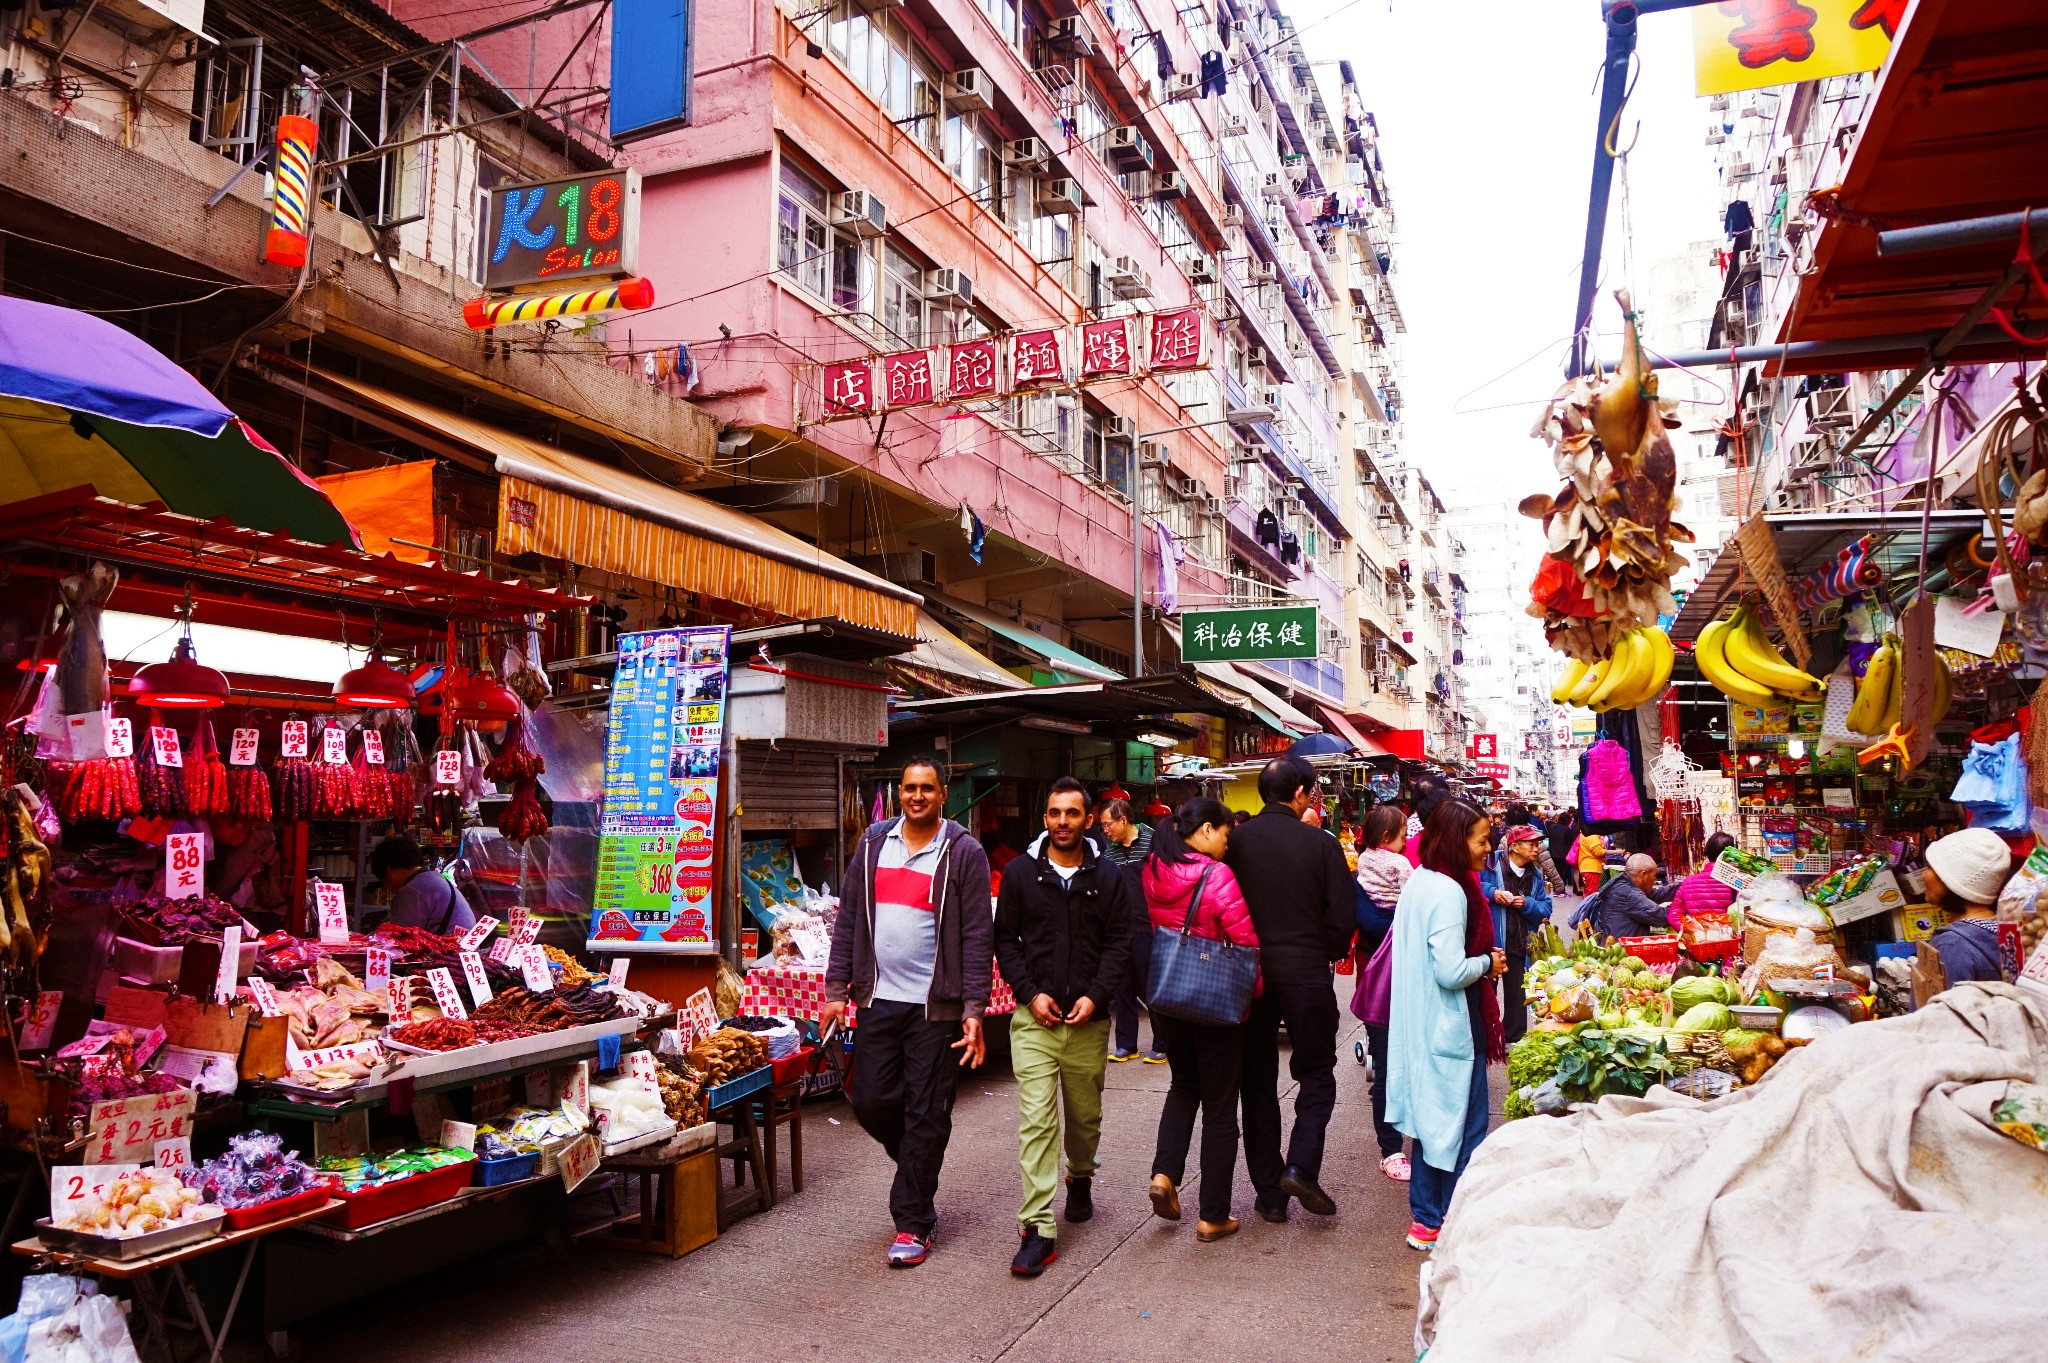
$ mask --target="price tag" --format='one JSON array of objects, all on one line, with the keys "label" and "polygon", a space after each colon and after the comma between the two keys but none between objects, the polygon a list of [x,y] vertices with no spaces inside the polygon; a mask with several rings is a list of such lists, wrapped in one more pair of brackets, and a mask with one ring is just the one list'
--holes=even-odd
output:
[{"label": "price tag", "polygon": [[461,949],[472,952],[476,951],[498,925],[498,920],[488,915],[477,917],[473,926],[463,934],[460,940]]},{"label": "price tag", "polygon": [[627,1053],[624,1059],[624,1068],[627,1075],[653,1084],[657,1083],[658,1062],[650,1051],[642,1049]]},{"label": "price tag", "polygon": [[410,1021],[410,977],[392,977],[386,979],[387,1010],[395,1025]]},{"label": "price tag", "polygon": [[126,718],[114,718],[106,721],[105,747],[107,756],[111,758],[132,757],[134,752],[132,721]]},{"label": "price tag", "polygon": [[445,966],[429,969],[427,976],[437,1004],[444,1016],[458,1020],[466,1020],[468,1015],[450,971]]},{"label": "price tag", "polygon": [[80,1166],[52,1166],[50,1170],[51,1186],[51,1219],[53,1223],[66,1219],[66,1213],[85,1212],[103,1201],[108,1187],[122,1174],[139,1171],[140,1163],[128,1162]]},{"label": "price tag", "polygon": [[460,783],[461,773],[461,755],[459,751],[451,750],[436,750],[433,759],[434,782],[436,785],[453,787]]},{"label": "price tag", "polygon": [[490,959],[501,964],[506,964],[515,947],[509,939],[501,939],[495,943],[487,954]]},{"label": "price tag", "polygon": [[182,768],[182,755],[176,730],[165,726],[152,726],[149,731],[155,763],[161,767]]},{"label": "price tag", "polygon": [[319,938],[322,943],[335,944],[349,942],[351,933],[342,888],[339,884],[321,881],[314,885]]},{"label": "price tag", "polygon": [[683,1011],[691,1021],[698,1037],[709,1037],[719,1030],[720,1022],[715,1003],[709,989],[699,989],[684,1002]]},{"label": "price tag", "polygon": [[542,926],[541,921],[537,918],[529,916],[524,921],[517,924],[512,933],[512,938],[515,945],[523,947],[531,945],[536,941]]},{"label": "price tag", "polygon": [[299,1063],[291,1068],[317,1068],[350,1060],[359,1060],[374,1065],[382,1056],[382,1047],[375,1039],[344,1045],[296,1052]]},{"label": "price tag", "polygon": [[375,729],[366,728],[360,733],[364,760],[367,764],[384,765],[385,759],[381,732]]},{"label": "price tag", "polygon": [[223,929],[221,953],[218,964],[215,986],[215,1001],[230,1005],[235,999],[237,970],[243,929],[240,924],[232,924]]},{"label": "price tag", "polygon": [[198,833],[170,833],[165,840],[165,895],[171,899],[197,898],[203,896],[203,835]]},{"label": "price tag", "polygon": [[561,1069],[562,1103],[574,1113],[585,1114],[590,1112],[589,1090],[591,1065],[590,1061],[580,1061]]},{"label": "price tag", "polygon": [[175,1170],[189,1165],[191,1161],[191,1137],[185,1136],[155,1142],[153,1163],[159,1170]]},{"label": "price tag", "polygon": [[508,924],[508,930],[517,941],[519,933],[533,917],[531,910],[523,905],[514,905],[509,909]]},{"label": "price tag", "polygon": [[323,762],[332,765],[345,765],[347,761],[346,742],[346,732],[337,725],[327,725],[322,732],[322,746]]},{"label": "price tag", "polygon": [[586,1133],[569,1144],[559,1154],[558,1163],[565,1190],[572,1192],[596,1170],[600,1162],[600,1150],[596,1138]]},{"label": "price tag", "polygon": [[64,996],[62,991],[42,991],[36,997],[33,1005],[22,1022],[20,1032],[22,1050],[37,1050],[47,1048],[52,1040]]},{"label": "price tag", "polygon": [[522,1078],[522,1085],[526,1103],[529,1107],[550,1108],[556,1104],[555,1087],[553,1072],[546,1070],[528,1071]]},{"label": "price tag", "polygon": [[247,981],[252,997],[260,1014],[265,1017],[276,1017],[281,1015],[281,1010],[275,990],[269,982],[257,976],[250,976]]},{"label": "price tag", "polygon": [[551,991],[554,987],[554,981],[547,958],[538,946],[526,945],[519,949],[519,966],[527,988],[535,993]]},{"label": "price tag", "polygon": [[366,949],[365,972],[365,987],[372,992],[385,988],[391,978],[391,969],[394,962],[394,953],[388,948],[371,946]]},{"label": "price tag", "polygon": [[232,734],[228,762],[230,766],[249,767],[256,764],[259,745],[259,731],[253,728],[235,728]]},{"label": "price tag", "polygon": [[85,1151],[88,1164],[101,1165],[140,1161],[145,1154],[153,1155],[155,1142],[190,1135],[189,1127],[197,1096],[191,1089],[181,1089],[166,1093],[103,1101],[92,1105]]},{"label": "price tag", "polygon": [[616,991],[623,991],[626,986],[626,980],[631,958],[624,956],[614,957],[609,967],[608,977],[611,988]]},{"label": "price tag", "polygon": [[472,950],[462,950],[457,954],[474,1003],[480,1007],[494,996],[481,956]]},{"label": "price tag", "polygon": [[294,757],[303,758],[308,755],[308,725],[306,721],[294,719],[283,721],[281,727],[280,751],[282,756],[288,758]]},{"label": "price tag", "polygon": [[449,1119],[442,1121],[439,1143],[444,1149],[458,1149],[474,1151],[478,1127],[472,1123]]}]

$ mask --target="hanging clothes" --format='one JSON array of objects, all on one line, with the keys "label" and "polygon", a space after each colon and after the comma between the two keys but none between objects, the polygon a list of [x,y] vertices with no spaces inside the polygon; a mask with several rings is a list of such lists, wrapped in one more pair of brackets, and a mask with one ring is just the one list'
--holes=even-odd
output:
[{"label": "hanging clothes", "polygon": [[1233,19],[1227,10],[1219,10],[1217,25],[1220,43],[1227,48],[1232,41],[1233,27]]},{"label": "hanging clothes", "polygon": [[1255,519],[1255,536],[1261,545],[1276,548],[1281,544],[1281,532],[1277,515],[1269,508],[1261,508]]},{"label": "hanging clothes", "polygon": [[1289,565],[1299,564],[1301,557],[1301,546],[1298,538],[1292,531],[1283,531],[1280,538],[1279,555],[1282,562]]},{"label": "hanging clothes", "polygon": [[1201,93],[1206,96],[1223,94],[1228,89],[1224,58],[1222,51],[1211,51],[1201,55],[1200,65]]},{"label": "hanging clothes", "polygon": [[1158,572],[1157,595],[1161,611],[1170,615],[1178,612],[1178,568],[1182,555],[1181,547],[1163,521],[1155,520],[1153,524],[1160,563]]},{"label": "hanging clothes", "polygon": [[1177,72],[1169,46],[1168,35],[1160,30],[1150,35],[1155,46],[1158,78],[1162,84],[1168,81]]}]

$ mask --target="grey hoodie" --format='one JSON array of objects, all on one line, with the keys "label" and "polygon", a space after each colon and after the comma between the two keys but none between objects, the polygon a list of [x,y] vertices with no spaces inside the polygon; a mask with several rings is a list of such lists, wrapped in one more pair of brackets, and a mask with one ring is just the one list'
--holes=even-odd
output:
[{"label": "grey hoodie", "polygon": [[[993,926],[988,859],[979,842],[959,823],[945,819],[938,835],[943,845],[933,875],[933,905],[937,940],[932,981],[926,1004],[926,1018],[937,1023],[982,1018],[990,993],[993,956]],[[863,1008],[871,1003],[877,972],[874,950],[874,877],[882,840],[900,820],[888,819],[872,824],[858,841],[840,889],[840,908],[826,974],[826,998],[832,1001],[852,1000]]]}]

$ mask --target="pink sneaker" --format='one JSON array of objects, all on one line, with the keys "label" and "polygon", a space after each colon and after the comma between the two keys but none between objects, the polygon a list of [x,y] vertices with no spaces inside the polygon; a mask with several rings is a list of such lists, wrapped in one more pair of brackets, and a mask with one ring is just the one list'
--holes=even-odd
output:
[{"label": "pink sneaker", "polygon": [[1398,1183],[1408,1183],[1411,1179],[1411,1167],[1406,1154],[1397,1152],[1382,1158],[1379,1166],[1382,1173],[1389,1179]]},{"label": "pink sneaker", "polygon": [[1432,1250],[1439,1236],[1439,1229],[1425,1226],[1418,1222],[1413,1222],[1404,1242],[1412,1249],[1426,1252]]}]

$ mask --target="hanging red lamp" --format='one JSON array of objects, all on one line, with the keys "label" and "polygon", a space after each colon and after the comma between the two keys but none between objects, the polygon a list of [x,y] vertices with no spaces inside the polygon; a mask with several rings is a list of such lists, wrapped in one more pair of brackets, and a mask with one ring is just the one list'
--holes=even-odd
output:
[{"label": "hanging red lamp", "polygon": [[224,705],[230,694],[230,686],[224,673],[196,662],[189,631],[178,642],[169,661],[144,666],[129,680],[129,696],[143,705],[155,708],[216,708]]},{"label": "hanging red lamp", "polygon": [[444,703],[448,714],[455,719],[486,725],[502,724],[521,716],[521,707],[518,697],[492,675],[485,673],[476,675],[447,691]]},{"label": "hanging red lamp", "polygon": [[397,709],[410,707],[416,698],[413,684],[406,676],[373,654],[364,665],[348,671],[334,684],[333,697],[336,704],[343,707],[365,709]]}]

